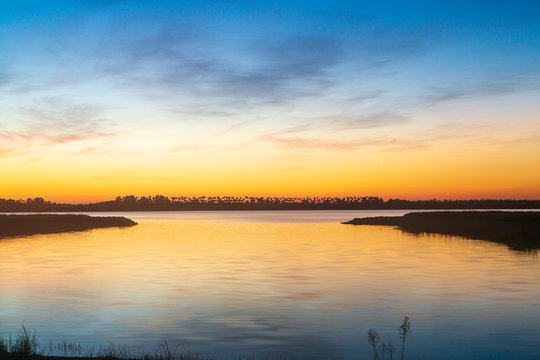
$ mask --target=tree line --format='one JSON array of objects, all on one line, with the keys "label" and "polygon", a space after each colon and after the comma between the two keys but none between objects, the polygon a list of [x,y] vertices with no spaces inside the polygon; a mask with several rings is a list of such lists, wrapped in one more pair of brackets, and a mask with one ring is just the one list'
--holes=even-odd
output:
[{"label": "tree line", "polygon": [[184,196],[170,197],[161,195],[149,196],[140,196],[128,195],[126,196],[118,196],[115,200],[84,204],[70,204],[51,202],[40,197],[16,200],[12,199],[0,199],[0,212],[52,212],[75,211],[79,212],[90,211],[188,211],[211,210],[389,210],[393,209],[398,210],[421,209],[431,210],[440,209],[540,209],[540,200],[485,199],[471,200],[422,200],[384,199],[374,196],[318,197],[295,197],[211,196],[188,197]]}]

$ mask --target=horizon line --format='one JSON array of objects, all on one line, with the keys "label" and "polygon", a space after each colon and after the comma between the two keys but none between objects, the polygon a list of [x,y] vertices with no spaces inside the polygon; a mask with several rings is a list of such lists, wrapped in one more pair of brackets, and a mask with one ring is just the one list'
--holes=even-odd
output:
[{"label": "horizon line", "polygon": [[411,199],[395,197],[363,196],[358,195],[332,196],[315,195],[311,196],[265,196],[259,195],[255,196],[245,195],[240,196],[230,195],[211,195],[189,196],[168,196],[157,194],[148,196],[130,195],[119,196],[106,200],[83,202],[68,202],[49,200],[43,197],[32,197],[13,199],[15,198],[6,198],[0,197],[0,201],[13,201],[22,203],[35,202],[43,202],[60,205],[87,205],[114,202],[128,198],[138,201],[146,199],[152,202],[159,199],[173,203],[181,203],[190,200],[206,200],[204,202],[220,200],[243,200],[247,199],[280,200],[285,200],[291,203],[295,203],[302,200],[343,200],[367,202],[382,202],[386,203],[392,201],[417,202],[421,203],[430,202],[456,202],[505,201],[522,201],[531,202],[540,201],[540,198],[442,198],[418,199]]}]

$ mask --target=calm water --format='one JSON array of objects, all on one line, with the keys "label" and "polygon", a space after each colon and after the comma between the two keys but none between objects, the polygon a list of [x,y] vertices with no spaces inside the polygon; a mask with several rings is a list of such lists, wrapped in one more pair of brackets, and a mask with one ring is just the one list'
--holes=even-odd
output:
[{"label": "calm water", "polygon": [[221,359],[252,355],[259,359],[275,358],[350,359],[370,358],[366,334],[371,327],[398,346],[397,328],[405,314],[411,318],[414,331],[408,340],[406,353],[409,359],[540,359],[540,261],[534,256],[509,250],[498,244],[440,236],[416,237],[388,227],[342,225],[338,222],[358,216],[405,213],[400,211],[297,211],[293,212],[162,212],[121,214],[140,222],[137,227],[102,229],[83,232],[34,236],[0,240],[0,337],[16,334],[21,323],[36,329],[41,342],[66,340],[88,346],[111,343],[130,347],[134,351],[155,351],[161,340],[166,339],[171,347]]}]

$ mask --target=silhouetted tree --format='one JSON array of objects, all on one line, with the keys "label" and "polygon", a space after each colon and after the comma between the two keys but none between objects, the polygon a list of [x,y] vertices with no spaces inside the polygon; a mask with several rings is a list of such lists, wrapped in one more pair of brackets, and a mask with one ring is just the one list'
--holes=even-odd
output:
[{"label": "silhouetted tree", "polygon": [[384,200],[378,197],[372,196],[322,197],[255,197],[251,196],[239,197],[228,196],[216,197],[194,197],[176,196],[171,199],[162,195],[137,197],[133,195],[115,197],[115,200],[88,204],[56,204],[39,197],[24,200],[0,199],[0,211],[8,212],[29,211],[100,211],[165,210],[325,210],[396,209],[515,209],[519,208],[528,209],[540,209],[540,200],[428,200],[414,201],[395,199]]}]

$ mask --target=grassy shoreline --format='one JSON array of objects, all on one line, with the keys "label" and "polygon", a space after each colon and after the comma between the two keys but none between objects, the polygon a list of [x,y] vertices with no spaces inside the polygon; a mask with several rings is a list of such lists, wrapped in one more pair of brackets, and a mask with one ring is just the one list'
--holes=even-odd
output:
[{"label": "grassy shoreline", "polygon": [[[116,349],[112,343],[104,349],[100,348],[95,353],[93,346],[90,352],[79,345],[65,342],[55,347],[50,340],[49,345],[49,355],[43,355],[43,350],[36,338],[36,330],[30,330],[23,324],[15,339],[10,336],[8,340],[0,337],[0,360],[84,360],[88,359],[109,360],[197,360],[201,359],[198,353],[179,352],[177,347],[173,349],[165,339],[161,342],[158,350],[153,354],[145,352],[139,355],[135,355],[127,348]],[[397,348],[390,342],[385,342],[377,331],[370,329],[367,333],[367,338],[374,360],[384,360],[386,355],[392,360],[394,355],[397,357]],[[401,340],[401,359],[404,360],[405,350],[405,343],[411,332],[411,322],[408,316],[405,316],[401,325],[397,330]],[[64,350],[64,355],[50,355],[55,348]],[[250,360],[255,360],[255,355],[248,355],[243,359]],[[276,359],[283,360],[287,359],[286,355],[277,355]],[[243,356],[234,356],[235,359],[242,360]],[[201,358],[211,360],[214,356]]]},{"label": "grassy shoreline", "polygon": [[394,226],[406,232],[417,234],[425,234],[430,233],[463,237],[472,239],[485,240],[504,244],[514,250],[531,251],[540,249],[540,212],[483,211],[438,211],[434,212],[424,212],[408,213],[402,216],[391,216],[356,218],[342,224]]},{"label": "grassy shoreline", "polygon": [[74,214],[30,214],[26,215],[0,215],[0,237],[9,237],[26,235],[43,234],[88,230],[97,228],[116,227],[128,227],[136,225],[137,223],[124,217],[98,217],[86,215]]}]

